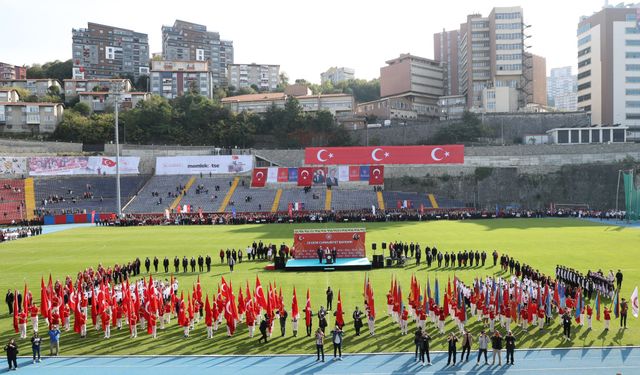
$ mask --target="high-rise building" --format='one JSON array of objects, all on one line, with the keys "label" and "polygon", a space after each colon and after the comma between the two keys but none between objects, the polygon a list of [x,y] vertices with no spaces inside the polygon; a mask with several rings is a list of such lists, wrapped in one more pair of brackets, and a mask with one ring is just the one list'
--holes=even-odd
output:
[{"label": "high-rise building", "polygon": [[592,125],[607,125],[620,124],[624,126],[640,126],[640,4],[627,5],[623,4],[615,7],[606,7],[590,16],[581,17],[577,30],[578,56],[577,95],[578,109],[590,113]]},{"label": "high-rise building", "polygon": [[136,80],[140,75],[149,75],[149,47],[147,34],[136,32],[131,30],[98,24],[89,22],[87,28],[73,29],[72,34],[73,42],[72,46],[73,74],[73,79],[99,79],[131,76]]},{"label": "high-rise building", "polygon": [[450,96],[455,96],[459,94],[458,71],[458,58],[459,30],[446,31],[444,30],[440,33],[434,34],[434,60],[444,63],[445,73],[444,77],[445,91],[445,95]]},{"label": "high-rise building", "polygon": [[179,20],[176,20],[172,26],[162,26],[162,54],[164,60],[173,61],[204,61],[208,62],[208,68],[212,74],[214,87],[227,86],[227,66],[234,63],[233,41],[221,40],[218,32],[207,31],[207,26]]},{"label": "high-rise building", "polygon": [[0,79],[5,80],[17,80],[26,79],[26,67],[15,66],[11,64],[8,64],[0,62]]},{"label": "high-rise building", "polygon": [[550,70],[550,75],[547,79],[547,97],[548,105],[562,111],[577,111],[577,79],[576,75],[572,74],[572,70],[571,66],[566,66],[567,67],[554,68]]},{"label": "high-rise building", "polygon": [[334,85],[338,83],[351,80],[355,78],[355,70],[350,68],[342,67],[331,67],[325,72],[321,73],[321,83],[330,82]]},{"label": "high-rise building", "polygon": [[380,68],[380,92],[382,98],[407,99],[398,102],[405,103],[410,103],[409,108],[399,108],[411,110],[416,113],[417,117],[439,117],[438,104],[438,98],[444,95],[444,63],[408,54],[402,54],[397,58],[387,61],[387,66]]},{"label": "high-rise building", "polygon": [[259,91],[273,91],[277,88],[279,80],[279,65],[257,64],[254,63],[250,64],[228,64],[228,84],[238,89],[243,88],[247,88],[253,86],[257,87]]},{"label": "high-rise building", "polygon": [[[487,17],[477,14],[468,15],[466,21],[461,24],[459,30],[441,32],[434,35],[434,53],[436,60],[446,63],[446,92],[453,96],[457,94],[466,96],[467,108],[478,111],[487,110],[482,106],[489,101],[482,97],[486,89],[491,89],[495,87],[509,87],[516,90],[502,90],[501,93],[517,95],[518,109],[532,103],[546,105],[546,93],[540,94],[546,83],[537,84],[540,68],[544,63],[544,58],[530,56],[529,60],[525,58],[524,32],[523,12],[521,7],[495,7]],[[506,105],[501,108],[511,108],[511,105]],[[507,103],[513,103],[512,99],[507,99]]]},{"label": "high-rise building", "polygon": [[547,92],[546,69],[546,59],[541,56],[525,52],[524,55],[524,66],[523,70],[524,82],[525,105],[529,107],[533,106],[538,107],[547,107]]}]

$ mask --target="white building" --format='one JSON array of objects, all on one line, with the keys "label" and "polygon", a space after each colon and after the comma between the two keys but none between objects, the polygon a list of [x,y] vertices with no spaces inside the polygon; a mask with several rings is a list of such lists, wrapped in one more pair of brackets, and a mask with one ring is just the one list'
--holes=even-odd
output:
[{"label": "white building", "polygon": [[577,111],[577,76],[573,74],[571,66],[567,66],[565,67],[551,69],[549,78],[547,76],[547,91],[548,105],[562,111]]},{"label": "white building", "polygon": [[351,80],[355,78],[355,70],[351,68],[343,67],[331,67],[325,72],[321,73],[321,83],[330,82],[333,84],[336,84],[345,81]]},{"label": "white building", "polygon": [[280,65],[257,64],[253,63],[251,64],[230,64],[227,66],[228,70],[228,81],[229,85],[235,87],[236,89],[245,88],[256,86],[259,91],[273,91],[277,88],[279,80],[279,73]]}]

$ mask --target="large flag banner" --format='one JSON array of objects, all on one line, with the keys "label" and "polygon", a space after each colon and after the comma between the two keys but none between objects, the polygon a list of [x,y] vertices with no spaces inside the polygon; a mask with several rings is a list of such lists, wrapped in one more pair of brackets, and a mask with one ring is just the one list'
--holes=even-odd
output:
[{"label": "large flag banner", "polygon": [[284,183],[289,181],[289,172],[288,168],[278,168],[277,175],[277,182],[280,183]]},{"label": "large flag banner", "polygon": [[270,167],[268,168],[267,179],[267,183],[277,183],[278,181],[278,167]]},{"label": "large flag banner", "polygon": [[[80,175],[112,175],[116,174],[116,158],[109,156],[103,156],[99,157],[33,157],[29,158],[29,175],[34,176]],[[119,157],[119,169],[121,174],[139,174],[139,157]]]},{"label": "large flag banner", "polygon": [[351,181],[360,181],[360,166],[348,166],[349,170],[349,175],[348,180]]},{"label": "large flag banner", "polygon": [[252,187],[264,187],[266,183],[268,170],[266,169],[268,168],[254,168],[252,175],[252,179],[251,184]]},{"label": "large flag banner", "polygon": [[312,180],[314,185],[324,185],[326,182],[327,172],[327,168],[325,167],[314,167],[313,170],[313,176]]},{"label": "large flag banner", "polygon": [[288,168],[288,182],[290,182],[297,183],[298,179],[298,168]]},{"label": "large flag banner", "polygon": [[203,173],[206,174],[210,173],[215,174],[235,174],[248,172],[253,169],[253,156],[249,155],[217,155],[213,156],[188,156],[156,157],[156,175],[186,175]]},{"label": "large flag banner", "polygon": [[338,229],[329,229],[325,230],[319,229],[304,229],[294,230],[294,240],[295,254],[297,259],[312,259],[317,258],[317,252],[318,248],[327,249],[336,249],[338,258],[362,258],[366,256],[365,245],[365,240],[366,230],[363,228],[357,228],[353,229],[347,228],[340,228]]},{"label": "large flag banner", "polygon": [[383,185],[384,183],[384,166],[370,166],[369,181],[369,185]]},{"label": "large flag banner", "polygon": [[338,186],[340,181],[339,176],[339,167],[335,166],[327,167],[326,186],[329,187]]},{"label": "large flag banner", "polygon": [[297,185],[300,186],[311,186],[313,181],[313,168],[309,167],[303,167],[298,169],[298,176]]},{"label": "large flag banner", "polygon": [[435,145],[433,146],[377,146],[355,147],[311,147],[305,149],[305,164],[314,165],[342,165],[365,164],[464,164],[464,145]]},{"label": "large flag banner", "polygon": [[350,180],[350,175],[349,170],[350,172],[350,167],[348,166],[339,166],[338,169],[338,181],[343,182],[351,181]]},{"label": "large flag banner", "polygon": [[27,175],[28,171],[27,162],[27,157],[0,156],[0,175]]}]

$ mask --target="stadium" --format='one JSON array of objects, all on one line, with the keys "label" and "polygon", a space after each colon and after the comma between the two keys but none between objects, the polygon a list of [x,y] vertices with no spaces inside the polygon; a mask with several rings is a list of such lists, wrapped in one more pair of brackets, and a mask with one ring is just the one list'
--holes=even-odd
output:
[{"label": "stadium", "polygon": [[[630,316],[627,329],[620,329],[622,298],[632,305],[632,293],[638,282],[637,190],[633,172],[640,150],[635,144],[570,146],[466,147],[459,145],[422,146],[312,147],[296,150],[218,149],[198,147],[124,145],[118,158],[112,145],[85,152],[82,144],[1,140],[0,216],[3,260],[0,287],[9,292],[0,319],[0,340],[16,339],[26,357],[34,327],[47,342],[50,328],[60,328],[60,355],[50,357],[47,343],[41,347],[47,373],[104,372],[113,367],[141,373],[164,370],[295,373],[378,373],[426,371],[414,358],[416,329],[421,326],[430,335],[431,371],[505,371],[501,367],[476,365],[477,339],[481,331],[514,332],[518,369],[538,373],[637,372],[638,322]],[[325,351],[329,360],[333,328],[341,326],[345,360],[334,366],[314,363],[319,313],[327,324]],[[467,330],[472,337],[471,361],[454,368],[445,365],[450,333],[462,340]],[[568,338],[562,335],[565,315],[572,328]],[[19,362],[28,369],[32,358],[20,357]],[[259,343],[263,321],[267,340]],[[334,290],[329,310],[327,288]],[[624,274],[620,286],[615,275]]]}]

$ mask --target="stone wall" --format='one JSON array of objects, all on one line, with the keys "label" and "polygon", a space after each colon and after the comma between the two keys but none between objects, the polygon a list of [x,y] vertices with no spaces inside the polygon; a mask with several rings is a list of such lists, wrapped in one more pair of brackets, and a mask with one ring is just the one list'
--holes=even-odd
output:
[{"label": "stone wall", "polygon": [[[510,113],[478,114],[481,120],[488,128],[490,133],[487,142],[497,144],[508,144],[520,143],[525,135],[540,135],[553,128],[564,127],[589,126],[590,122],[589,118],[584,112],[551,112],[547,113]],[[369,145],[393,145],[416,144],[428,144],[430,139],[440,128],[450,125],[452,121],[443,121],[421,124],[415,124],[404,126],[395,125],[388,127],[354,130],[349,131],[350,136],[358,145],[366,145],[368,135]]]}]

